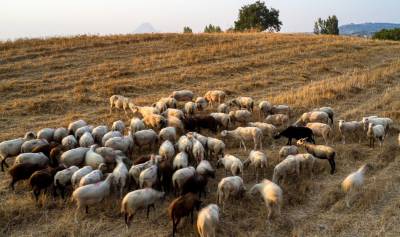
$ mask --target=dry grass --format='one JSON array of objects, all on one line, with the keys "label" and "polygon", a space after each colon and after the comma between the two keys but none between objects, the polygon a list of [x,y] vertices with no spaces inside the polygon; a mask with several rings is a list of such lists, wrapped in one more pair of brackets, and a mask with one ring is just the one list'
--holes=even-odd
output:
[{"label": "dry grass", "polygon": [[[358,119],[367,113],[391,117],[397,122],[400,118],[400,43],[395,43],[344,37],[250,33],[245,34],[204,34],[196,35],[184,34],[121,35],[104,37],[86,36],[40,40],[23,40],[0,43],[0,140],[21,136],[26,130],[63,126],[73,119],[82,118],[94,124],[108,124],[117,119],[124,118],[123,112],[108,115],[108,97],[113,94],[121,94],[131,97],[139,104],[148,104],[176,89],[187,88],[201,94],[210,89],[220,88],[231,92],[231,96],[248,94],[258,100],[267,99],[275,103],[286,103],[294,107],[296,116],[312,107],[330,105],[338,112],[337,118]],[[400,178],[400,152],[393,139],[399,127],[395,126],[383,150],[367,148],[366,141],[344,145],[336,143],[338,173],[330,177],[326,162],[318,162],[319,173],[310,181],[301,180],[298,184],[284,186],[285,197],[282,217],[270,222],[266,222],[266,210],[259,197],[247,197],[237,205],[231,204],[228,211],[222,215],[222,222],[218,232],[218,236],[399,236]],[[92,209],[90,214],[77,227],[73,222],[74,204],[55,201],[45,196],[44,207],[36,207],[25,183],[18,185],[15,193],[10,192],[7,187],[9,179],[3,172],[0,176],[0,235],[13,236],[37,235],[62,236],[132,236],[169,236],[170,224],[166,216],[167,202],[160,204],[148,221],[141,212],[134,220],[133,227],[129,233],[123,232],[123,219],[119,212],[120,199],[110,198],[103,208]],[[339,184],[344,177],[365,162],[373,163],[374,170],[368,177],[365,191],[358,196],[358,200],[351,209],[345,207]],[[267,148],[271,166],[267,169],[266,177],[272,177],[273,166],[279,162],[276,149]],[[194,227],[188,224],[179,229],[179,236],[195,236]],[[248,170],[244,177],[247,189],[254,183],[254,177]],[[210,183],[211,190],[216,190],[217,181],[221,179],[224,172],[219,171],[216,179]],[[230,148],[229,152],[245,159],[247,153]],[[215,202],[215,191],[207,198],[206,203]]]}]

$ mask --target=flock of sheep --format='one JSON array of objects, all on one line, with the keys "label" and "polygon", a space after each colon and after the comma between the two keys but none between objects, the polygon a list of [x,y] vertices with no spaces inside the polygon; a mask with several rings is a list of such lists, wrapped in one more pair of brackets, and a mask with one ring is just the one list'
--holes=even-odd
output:
[{"label": "flock of sheep", "polygon": [[[313,172],[313,167],[317,159],[325,159],[329,162],[332,175],[336,169],[335,159],[336,151],[331,147],[334,123],[334,110],[328,106],[304,113],[293,125],[289,124],[292,112],[288,105],[273,105],[267,101],[260,102],[258,108],[259,113],[254,113],[254,100],[249,97],[238,97],[228,101],[226,92],[219,90],[208,91],[203,97],[194,98],[194,93],[188,90],[174,91],[169,97],[162,99],[150,106],[136,106],[131,99],[118,95],[110,96],[110,114],[114,108],[123,109],[127,117],[130,111],[134,115],[127,129],[121,120],[113,123],[110,130],[105,124],[95,127],[82,120],[71,122],[67,128],[44,128],[37,132],[27,132],[24,137],[0,142],[1,170],[6,166],[11,177],[10,186],[13,190],[16,182],[29,179],[30,186],[37,202],[41,192],[48,189],[53,191],[54,196],[61,194],[62,198],[72,190],[71,198],[78,206],[74,217],[77,222],[81,208],[88,212],[88,207],[97,205],[113,192],[122,199],[121,210],[125,217],[125,222],[128,228],[133,217],[139,209],[147,209],[147,217],[151,207],[155,208],[156,202],[168,195],[177,196],[169,205],[168,212],[173,224],[173,236],[182,217],[190,215],[193,224],[193,212],[197,208],[197,229],[200,236],[214,236],[220,219],[220,206],[223,212],[228,200],[234,198],[239,199],[247,193],[242,176],[244,167],[253,166],[256,183],[248,192],[253,195],[259,193],[265,202],[269,218],[280,215],[283,195],[282,187],[289,176],[298,177],[302,174],[310,178]],[[344,144],[350,134],[360,139],[368,137],[372,148],[376,139],[382,144],[392,123],[391,119],[374,116],[364,117],[362,121],[338,121],[338,128]],[[281,162],[274,167],[272,180],[266,179],[264,172],[269,164],[267,155],[263,150],[263,145],[270,144],[275,148],[274,139],[288,137],[288,144],[280,149],[279,154]],[[342,182],[343,191],[347,193],[346,204],[350,207],[352,194],[363,185],[364,176],[370,165],[366,164],[346,178]],[[201,198],[209,192],[207,186],[209,178],[215,178],[215,168],[224,167],[226,177],[219,181],[217,191],[217,204],[210,204],[199,210],[202,204]],[[248,159],[244,161],[231,154],[225,154],[227,137],[239,143],[239,147],[247,151],[246,143],[253,142],[254,148],[249,152]],[[315,145],[315,137],[322,137],[325,145]],[[16,156],[14,163],[10,168],[6,159]],[[204,135],[205,130],[219,138]],[[299,154],[300,147],[304,148],[307,153]],[[297,139],[296,146],[292,144],[292,139]],[[151,155],[142,155],[145,150]],[[206,112],[217,108],[213,113]]]}]

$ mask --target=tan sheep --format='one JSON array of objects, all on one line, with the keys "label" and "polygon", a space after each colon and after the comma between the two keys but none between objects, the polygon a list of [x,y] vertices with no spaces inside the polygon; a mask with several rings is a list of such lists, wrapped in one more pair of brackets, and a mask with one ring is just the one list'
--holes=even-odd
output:
[{"label": "tan sheep", "polygon": [[330,138],[333,136],[333,132],[330,126],[326,124],[317,122],[313,123],[307,123],[306,127],[310,128],[313,132],[314,135],[318,137],[322,137],[324,140],[326,145],[330,144],[329,143]]},{"label": "tan sheep", "polygon": [[220,104],[224,102],[226,97],[226,93],[224,91],[220,90],[211,90],[213,91],[208,91],[204,96],[204,97],[208,102],[211,107],[213,106],[213,103],[217,103]]}]

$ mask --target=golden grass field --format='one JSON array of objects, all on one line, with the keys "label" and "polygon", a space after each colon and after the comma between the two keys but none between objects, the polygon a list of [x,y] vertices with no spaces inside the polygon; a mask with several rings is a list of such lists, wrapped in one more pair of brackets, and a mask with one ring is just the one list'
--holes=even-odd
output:
[{"label": "golden grass field", "polygon": [[[208,89],[222,89],[228,91],[231,97],[239,95],[251,96],[257,100],[266,99],[276,104],[281,103],[294,107],[294,120],[302,113],[319,106],[332,106],[336,112],[336,119],[360,120],[364,115],[377,115],[391,118],[396,122],[382,148],[369,149],[366,138],[360,144],[351,141],[343,146],[336,137],[334,146],[337,151],[337,172],[332,177],[326,169],[314,176],[313,180],[307,182],[291,180],[296,183],[307,184],[308,188],[284,186],[284,202],[281,217],[270,221],[266,221],[266,208],[260,198],[247,196],[239,203],[228,204],[226,212],[222,214],[217,236],[400,236],[400,149],[396,142],[399,129],[400,111],[400,43],[347,37],[280,34],[249,33],[241,34],[168,34],[97,36],[81,36],[69,38],[53,38],[42,40],[22,40],[0,43],[0,141],[21,136],[27,131],[48,127],[66,126],[70,121],[81,118],[93,124],[110,124],[120,118],[129,123],[122,110],[108,114],[108,98],[115,93],[131,97],[139,105],[150,104],[177,89],[191,89],[198,95],[203,95]],[[36,206],[26,182],[17,184],[15,193],[8,189],[9,178],[6,173],[0,173],[0,236],[170,236],[172,227],[165,210],[172,197],[168,197],[166,202],[158,204],[147,221],[144,211],[136,216],[129,232],[125,231],[118,198],[111,196],[103,206],[91,209],[77,226],[73,220],[75,204],[46,196],[42,207]],[[374,166],[372,172],[367,176],[365,188],[351,208],[346,208],[339,184],[346,176],[368,161]],[[266,147],[270,163],[265,177],[271,178],[274,165],[278,163],[277,148]],[[219,169],[216,179],[208,183],[212,192],[204,202],[208,204],[216,201],[216,186],[225,173]],[[197,236],[194,226],[188,222],[178,229],[178,236]],[[245,159],[248,154],[235,148],[237,143],[228,142],[228,152]],[[245,186],[249,188],[256,182],[249,168],[244,175]],[[278,144],[285,144],[287,140],[281,139]]]}]

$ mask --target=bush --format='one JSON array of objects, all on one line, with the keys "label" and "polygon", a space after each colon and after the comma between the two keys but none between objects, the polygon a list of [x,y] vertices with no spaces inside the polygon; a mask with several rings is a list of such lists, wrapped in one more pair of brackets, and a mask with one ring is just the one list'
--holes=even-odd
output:
[{"label": "bush", "polygon": [[192,33],[192,29],[190,27],[186,26],[183,28],[183,33]]},{"label": "bush", "polygon": [[397,29],[384,29],[378,32],[377,32],[373,35],[373,39],[390,40],[400,41],[400,28],[395,28]]},{"label": "bush", "polygon": [[204,30],[204,33],[221,33],[222,31],[220,27],[219,26],[215,26],[211,24],[207,26],[206,26]]}]

